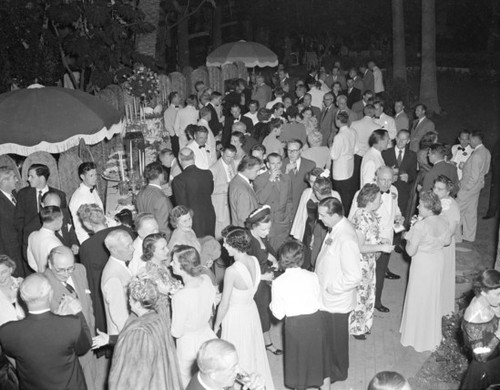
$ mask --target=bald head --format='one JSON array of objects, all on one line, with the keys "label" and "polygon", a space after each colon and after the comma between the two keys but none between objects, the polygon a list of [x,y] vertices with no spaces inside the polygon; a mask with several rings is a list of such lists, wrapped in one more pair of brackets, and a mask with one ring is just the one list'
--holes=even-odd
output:
[{"label": "bald head", "polygon": [[243,133],[243,134],[246,133],[246,125],[242,122],[234,122],[231,129],[232,131],[232,133],[237,131]]},{"label": "bald head", "polygon": [[178,159],[182,167],[185,168],[190,165],[194,164],[195,158],[194,151],[189,148],[182,148],[179,152]]},{"label": "bald head", "polygon": [[149,213],[143,213],[138,215],[135,221],[135,225],[138,234],[140,238],[144,239],[147,235],[159,232],[159,227],[158,223],[153,215]]},{"label": "bald head", "polygon": [[43,208],[44,207],[50,206],[54,206],[61,207],[61,200],[59,194],[54,191],[48,191],[48,192],[44,194],[41,201],[42,201]]},{"label": "bald head", "polygon": [[52,297],[53,291],[48,279],[42,274],[38,273],[34,273],[25,278],[20,287],[20,293],[21,297],[28,307],[29,311],[49,309],[50,307],[50,301]]},{"label": "bald head", "polygon": [[382,192],[389,190],[392,184],[393,176],[393,171],[391,167],[386,166],[382,166],[377,169],[376,174],[376,182]]}]

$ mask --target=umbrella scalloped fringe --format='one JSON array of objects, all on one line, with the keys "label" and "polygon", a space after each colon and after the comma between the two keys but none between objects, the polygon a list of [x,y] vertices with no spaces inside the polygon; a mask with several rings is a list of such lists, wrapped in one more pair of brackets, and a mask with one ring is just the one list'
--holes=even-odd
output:
[{"label": "umbrella scalloped fringe", "polygon": [[5,154],[17,154],[23,156],[27,156],[36,151],[45,151],[49,153],[61,153],[79,144],[80,139],[84,140],[85,144],[90,145],[96,144],[107,138],[109,141],[115,134],[124,133],[125,129],[124,122],[120,120],[120,122],[112,125],[109,129],[105,127],[93,134],[86,134],[88,135],[78,134],[73,136],[63,141],[55,143],[50,143],[43,141],[36,145],[32,146],[25,146],[12,143],[0,144],[0,155]]},{"label": "umbrella scalloped fringe", "polygon": [[[274,61],[267,62],[255,61],[251,62],[247,62],[242,59],[241,61],[245,63],[246,68],[263,67],[274,67],[278,66],[279,62],[278,60]],[[231,61],[222,62],[216,61],[210,61],[206,60],[206,66],[209,66],[220,67],[227,64],[231,64],[235,62]]]}]

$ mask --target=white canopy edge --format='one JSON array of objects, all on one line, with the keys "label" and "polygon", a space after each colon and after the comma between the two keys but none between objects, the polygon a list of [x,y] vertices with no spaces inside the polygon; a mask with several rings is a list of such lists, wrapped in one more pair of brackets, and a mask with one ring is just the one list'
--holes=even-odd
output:
[{"label": "white canopy edge", "polygon": [[[279,62],[278,60],[272,61],[267,61],[263,62],[259,61],[254,61],[248,62],[243,59],[239,59],[237,60],[244,62],[246,67],[250,68],[259,67],[274,67],[278,66]],[[233,61],[229,60],[224,62],[216,61],[209,61],[207,58],[206,65],[207,66],[209,66],[220,67],[227,64],[231,64],[235,62],[236,60]]]},{"label": "white canopy edge", "polygon": [[111,139],[115,134],[124,133],[125,129],[124,122],[120,120],[120,122],[112,125],[109,129],[105,127],[93,134],[77,134],[63,141],[55,143],[50,143],[43,141],[36,145],[32,146],[25,146],[12,143],[0,144],[0,155],[7,154],[17,154],[23,156],[27,156],[38,151],[44,151],[55,154],[64,152],[73,147],[78,145],[82,138],[87,145],[93,145],[98,143],[105,139]]}]

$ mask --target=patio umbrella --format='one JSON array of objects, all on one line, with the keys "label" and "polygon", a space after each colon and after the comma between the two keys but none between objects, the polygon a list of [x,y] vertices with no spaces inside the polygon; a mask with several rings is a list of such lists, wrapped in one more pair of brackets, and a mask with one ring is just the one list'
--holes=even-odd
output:
[{"label": "patio umbrella", "polygon": [[45,151],[51,153],[61,153],[78,144],[81,138],[88,145],[96,144],[106,138],[110,139],[113,135],[122,131],[123,126],[120,113],[112,106],[97,97],[81,91],[56,87],[43,87],[18,90],[6,93],[0,95],[0,154],[13,153],[26,156],[36,151]]},{"label": "patio umbrella", "polygon": [[259,43],[240,40],[241,41],[224,44],[219,47],[210,53],[207,57],[206,66],[220,66],[238,61],[243,61],[248,68],[258,67],[274,67],[278,65],[278,59],[277,55],[265,46]]}]

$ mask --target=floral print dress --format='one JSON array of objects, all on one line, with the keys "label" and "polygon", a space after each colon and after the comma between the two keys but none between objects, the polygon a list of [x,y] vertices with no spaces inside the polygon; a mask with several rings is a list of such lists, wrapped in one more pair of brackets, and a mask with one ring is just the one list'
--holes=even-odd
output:
[{"label": "floral print dress", "polygon": [[[375,300],[375,287],[376,275],[375,271],[376,263],[376,259],[380,256],[380,252],[362,253],[361,264],[362,278],[361,282],[357,288],[357,305],[353,312],[351,312],[349,320],[349,331],[351,335],[362,335],[370,331],[373,323],[373,319]],[[379,229],[377,218],[374,213],[369,212],[360,207],[355,213],[351,221],[356,231],[361,232],[365,237],[365,244],[380,244]]]}]

